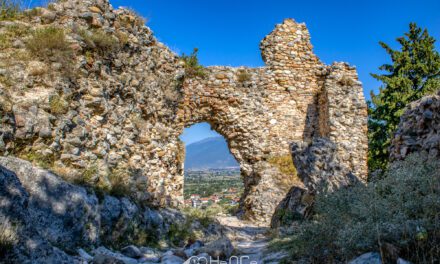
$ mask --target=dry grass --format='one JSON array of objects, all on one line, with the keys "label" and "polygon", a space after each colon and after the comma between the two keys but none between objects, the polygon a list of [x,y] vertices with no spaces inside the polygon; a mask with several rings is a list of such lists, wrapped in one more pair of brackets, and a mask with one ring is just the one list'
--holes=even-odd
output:
[{"label": "dry grass", "polygon": [[12,224],[9,220],[5,219],[1,219],[0,226],[0,258],[3,259],[3,258],[7,253],[11,251],[11,250],[18,241],[18,238],[16,233],[17,231],[17,227]]},{"label": "dry grass", "polygon": [[289,153],[288,155],[279,156],[275,156],[269,157],[268,162],[276,167],[281,173],[291,177],[297,177],[297,172],[295,167],[293,163],[292,157]]},{"label": "dry grass", "polygon": [[125,168],[119,167],[117,167],[113,169],[108,177],[109,180],[111,185],[109,193],[117,197],[127,196],[131,193],[129,183],[128,176],[129,178],[131,174],[129,170]]},{"label": "dry grass", "polygon": [[29,34],[30,34],[30,30],[27,26],[19,24],[15,24],[17,25],[10,25],[5,27],[5,31],[1,34],[0,35],[0,49],[5,49],[12,48],[12,42],[16,40],[21,38]]},{"label": "dry grass", "polygon": [[66,76],[74,76],[71,70],[74,57],[74,53],[69,43],[66,39],[64,30],[59,28],[53,27],[44,27],[46,28],[38,29],[32,33],[31,38],[27,41],[26,46],[32,56],[46,62],[57,62],[61,64],[61,68],[60,71]]},{"label": "dry grass", "polygon": [[[120,40],[112,35],[107,33],[100,29],[95,29],[90,31],[86,30],[81,30],[78,32],[87,46],[87,50],[93,51],[97,51],[101,55],[105,55],[116,51],[121,48]],[[121,34],[121,38],[123,38],[122,36]]]},{"label": "dry grass", "polygon": [[250,81],[252,76],[247,70],[241,69],[240,69],[237,74],[237,78],[240,83],[242,83]]},{"label": "dry grass", "polygon": [[59,115],[67,113],[69,108],[69,104],[62,96],[58,95],[54,95],[50,97],[49,102],[50,110],[52,114]]}]

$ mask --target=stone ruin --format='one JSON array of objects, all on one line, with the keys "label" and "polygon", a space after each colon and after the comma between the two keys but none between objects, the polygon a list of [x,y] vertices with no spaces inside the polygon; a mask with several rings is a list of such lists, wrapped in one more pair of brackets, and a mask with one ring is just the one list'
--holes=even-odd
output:
[{"label": "stone ruin", "polygon": [[[205,77],[185,78],[182,85],[183,68],[178,56],[154,38],[152,31],[133,14],[123,9],[115,9],[105,0],[74,1],[56,2],[26,22],[1,22],[1,31],[15,25],[32,29],[51,26],[64,28],[75,57],[72,65],[75,76],[65,77],[56,62],[48,62],[32,56],[27,62],[14,55],[26,52],[25,39],[17,38],[12,46],[0,52],[0,155],[15,156],[33,161],[74,182],[85,181],[104,190],[123,184],[127,194],[136,200],[162,206],[177,205],[183,201],[183,146],[178,137],[186,126],[206,121],[227,140],[231,152],[240,164],[245,190],[240,203],[243,216],[254,221],[268,223],[275,209],[293,186],[303,184],[294,173],[284,173],[276,164],[276,160],[291,156],[291,143],[311,142],[316,137],[326,138],[334,144],[340,163],[359,179],[367,179],[367,109],[362,89],[355,68],[345,63],[323,64],[313,52],[309,33],[305,25],[288,18],[261,42],[262,57],[267,66],[258,68],[207,67]],[[92,32],[99,30],[123,39],[118,50],[102,54],[86,53],[86,44],[77,29]],[[54,109],[54,101],[60,109]]]},{"label": "stone ruin", "polygon": [[231,152],[240,164],[245,186],[245,192],[242,198],[241,205],[246,218],[267,221],[278,204],[293,185],[301,185],[296,176],[283,174],[270,161],[290,154],[290,145],[294,142],[308,142],[317,137],[325,137],[336,144],[340,161],[355,175],[363,180],[367,177],[367,109],[361,84],[358,80],[355,68],[345,63],[335,63],[330,66],[324,65],[313,52],[309,33],[305,25],[287,18],[282,24],[277,25],[274,31],[263,39],[260,46],[266,67],[257,68],[207,67],[207,77],[187,80],[184,84],[183,95],[183,102],[178,111],[178,120],[183,128],[199,122],[208,122],[218,132],[226,138]]}]

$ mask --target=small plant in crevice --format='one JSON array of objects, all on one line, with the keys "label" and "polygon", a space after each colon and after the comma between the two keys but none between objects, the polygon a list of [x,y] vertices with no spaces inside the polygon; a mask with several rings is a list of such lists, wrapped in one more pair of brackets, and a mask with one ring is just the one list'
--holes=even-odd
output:
[{"label": "small plant in crevice", "polygon": [[193,52],[189,55],[182,54],[180,58],[183,62],[185,73],[185,78],[194,78],[198,77],[201,78],[205,78],[207,74],[205,69],[201,64],[200,66],[198,58],[197,56],[198,50],[196,47]]},{"label": "small plant in crevice", "polygon": [[238,69],[237,78],[238,82],[242,83],[242,84],[251,80],[252,76],[248,71],[244,69],[240,69],[239,71]]},{"label": "small plant in crevice", "polygon": [[132,173],[129,169],[120,167],[115,167],[108,176],[108,179],[110,183],[110,188],[109,193],[114,196],[119,197],[127,196],[127,195],[131,193],[130,189],[129,180],[128,178],[132,175]]},{"label": "small plant in crevice", "polygon": [[287,184],[289,185],[300,182],[300,180],[297,174],[297,172],[293,162],[292,157],[290,154],[286,154],[288,155],[276,156],[272,156],[268,158],[268,163],[276,167],[283,175],[288,176],[281,179],[279,179],[283,184]]},{"label": "small plant in crevice", "polygon": [[62,96],[58,95],[52,95],[49,99],[50,112],[53,114],[58,115],[64,114],[68,112],[69,106],[69,102],[65,100]]}]

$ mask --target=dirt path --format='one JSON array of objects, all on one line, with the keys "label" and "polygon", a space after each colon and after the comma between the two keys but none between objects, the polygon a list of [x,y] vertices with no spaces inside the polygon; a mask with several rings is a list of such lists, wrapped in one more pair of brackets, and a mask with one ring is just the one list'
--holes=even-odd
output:
[{"label": "dirt path", "polygon": [[267,252],[267,248],[269,244],[270,239],[268,235],[269,228],[257,225],[237,219],[236,217],[222,217],[218,219],[223,226],[226,227],[228,237],[232,242],[236,250],[237,254],[236,258],[231,258],[230,264],[255,264],[278,263],[277,259],[279,259],[281,255]]}]

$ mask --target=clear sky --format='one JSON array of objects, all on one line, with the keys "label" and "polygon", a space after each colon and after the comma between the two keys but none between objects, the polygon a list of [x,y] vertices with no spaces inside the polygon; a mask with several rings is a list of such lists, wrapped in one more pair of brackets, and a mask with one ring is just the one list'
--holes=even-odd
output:
[{"label": "clear sky", "polygon": [[[388,61],[388,56],[377,42],[383,41],[397,48],[395,39],[407,31],[409,22],[415,22],[420,26],[427,29],[440,42],[440,0],[402,0],[398,1],[374,0],[347,1],[309,0],[188,0],[110,0],[114,7],[128,6],[136,10],[148,20],[148,26],[154,31],[157,38],[178,53],[190,53],[194,47],[199,48],[199,58],[202,65],[264,66],[259,49],[259,43],[263,37],[272,31],[275,24],[282,22],[286,18],[293,18],[297,21],[306,23],[310,31],[315,52],[322,61],[328,64],[334,61],[345,61],[357,66],[360,79],[363,83],[367,99],[371,90],[377,91],[380,84],[368,74],[375,72],[380,65]],[[187,144],[214,135],[208,124],[194,126],[184,132],[183,139]]]}]

